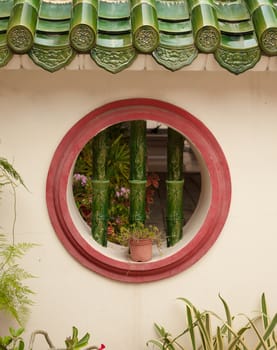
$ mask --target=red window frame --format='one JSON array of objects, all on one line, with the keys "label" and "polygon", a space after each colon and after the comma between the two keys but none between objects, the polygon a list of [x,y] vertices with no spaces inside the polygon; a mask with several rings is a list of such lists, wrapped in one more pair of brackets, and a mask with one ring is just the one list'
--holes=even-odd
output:
[{"label": "red window frame", "polygon": [[[53,227],[60,241],[71,255],[80,263],[87,268],[108,278],[126,282],[140,283],[158,280],[172,276],[188,268],[202,257],[215,242],[221,232],[228,215],[231,198],[231,180],[228,165],[222,150],[215,137],[202,122],[186,111],[174,105],[157,100],[149,99],[128,99],[109,103],[91,112],[75,124],[67,133],[58,146],[51,162],[47,178],[46,197],[49,216]],[[210,177],[211,197],[209,208],[206,216],[200,228],[190,242],[171,255],[156,261],[152,261],[145,263],[135,263],[120,261],[104,254],[93,247],[86,241],[75,226],[71,216],[67,200],[67,189],[74,163],[78,155],[87,142],[100,131],[116,123],[132,120],[154,120],[166,124],[183,134],[192,142],[204,161]]]}]

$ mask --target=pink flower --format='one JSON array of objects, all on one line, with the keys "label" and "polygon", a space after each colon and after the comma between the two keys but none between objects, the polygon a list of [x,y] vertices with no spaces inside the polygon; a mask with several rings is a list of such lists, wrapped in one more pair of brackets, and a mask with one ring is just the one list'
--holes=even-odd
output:
[{"label": "pink flower", "polygon": [[104,344],[100,344],[102,345],[98,348],[98,350],[102,350],[106,348]]},{"label": "pink flower", "polygon": [[77,173],[73,175],[73,177],[76,182],[80,182],[83,187],[86,185],[87,181],[87,177],[84,175]]}]

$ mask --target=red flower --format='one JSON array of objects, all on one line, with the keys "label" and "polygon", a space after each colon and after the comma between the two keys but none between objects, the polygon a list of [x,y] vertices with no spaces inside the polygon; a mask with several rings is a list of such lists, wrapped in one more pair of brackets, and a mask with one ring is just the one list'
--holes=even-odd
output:
[{"label": "red flower", "polygon": [[107,233],[108,235],[113,236],[115,234],[114,229],[114,228],[109,222],[108,224]]},{"label": "red flower", "polygon": [[147,186],[145,187],[150,187],[152,185],[155,189],[159,188],[159,183],[160,179],[158,174],[154,173],[150,174],[148,174],[147,179]]},{"label": "red flower", "polygon": [[102,350],[106,348],[104,344],[100,344],[102,345],[98,348],[98,350]]}]

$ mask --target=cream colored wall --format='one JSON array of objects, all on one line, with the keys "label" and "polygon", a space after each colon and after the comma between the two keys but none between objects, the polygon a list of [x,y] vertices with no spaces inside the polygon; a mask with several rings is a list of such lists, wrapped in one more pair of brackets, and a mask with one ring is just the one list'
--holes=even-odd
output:
[{"label": "cream colored wall", "polygon": [[[221,307],[217,296],[219,292],[228,300],[234,312],[249,312],[258,308],[259,298],[262,292],[266,292],[270,308],[277,310],[276,257],[277,231],[276,227],[277,161],[277,125],[276,74],[249,72],[237,77],[226,72],[125,72],[115,75],[100,71],[64,71],[53,74],[37,71],[22,71],[0,71],[0,155],[9,158],[22,175],[30,191],[18,190],[17,224],[16,231],[18,240],[32,241],[41,245],[31,251],[25,261],[25,267],[39,278],[29,282],[36,293],[30,319],[26,328],[28,336],[32,330],[39,328],[47,329],[55,344],[62,347],[64,336],[70,334],[72,325],[76,325],[81,332],[90,331],[94,343],[105,343],[110,350],[141,350],[146,348],[145,342],[153,336],[153,322],[157,321],[172,330],[181,328],[184,321],[183,307],[175,298],[181,296],[188,297],[199,306],[220,311]],[[191,268],[173,277],[157,282],[139,285],[122,283],[106,279],[80,266],[65,250],[58,240],[49,221],[45,199],[45,187],[48,168],[55,149],[63,136],[71,126],[90,111],[110,101],[132,97],[149,97],[163,100],[184,108],[205,123],[219,141],[229,163],[233,190],[230,213],[226,224],[218,240],[206,255]],[[10,224],[8,209],[2,202],[0,207],[1,225],[7,228]]]}]

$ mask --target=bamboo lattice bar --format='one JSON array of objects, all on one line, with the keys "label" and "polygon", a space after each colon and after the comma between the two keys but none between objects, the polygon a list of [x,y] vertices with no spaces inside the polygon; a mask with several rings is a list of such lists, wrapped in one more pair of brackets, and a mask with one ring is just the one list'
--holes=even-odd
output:
[{"label": "bamboo lattice bar", "polygon": [[176,243],[182,238],[183,224],[183,188],[184,184],[183,173],[183,157],[184,137],[173,129],[169,128],[168,129],[167,161],[167,170],[168,174],[167,181],[167,206],[166,210],[167,214],[166,221],[167,219],[167,245],[172,246]]},{"label": "bamboo lattice bar", "polygon": [[146,194],[146,121],[131,121],[130,142],[130,191],[130,223],[139,222],[144,223],[146,216],[145,212]]},{"label": "bamboo lattice bar", "polygon": [[91,229],[93,238],[100,244],[103,246],[107,246],[107,237],[108,215],[108,199],[109,181],[107,178],[106,164],[107,162],[107,136],[106,131],[102,131],[102,132],[95,136],[93,140],[92,147],[92,161],[93,165],[92,174],[92,222]]}]

